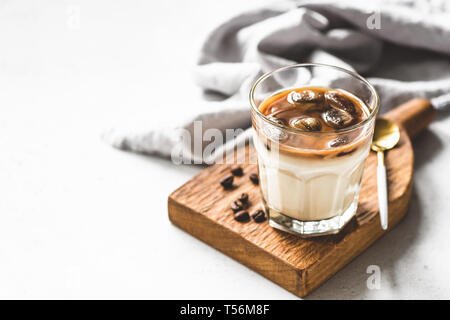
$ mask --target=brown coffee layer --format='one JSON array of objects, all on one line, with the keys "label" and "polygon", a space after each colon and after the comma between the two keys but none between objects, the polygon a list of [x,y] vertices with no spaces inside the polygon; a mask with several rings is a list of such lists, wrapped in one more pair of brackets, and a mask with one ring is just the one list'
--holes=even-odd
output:
[{"label": "brown coffee layer", "polygon": [[348,127],[360,122],[367,118],[368,114],[367,109],[363,104],[354,97],[340,90],[317,87],[308,87],[284,91],[270,97],[263,102],[260,107],[260,111],[266,116],[277,122],[286,126],[306,131],[332,131]]},{"label": "brown coffee layer", "polygon": [[[289,133],[279,139],[281,152],[294,156],[317,158],[344,157],[353,153],[368,142],[370,138],[366,135],[361,135],[361,130],[353,130],[347,133],[335,133],[331,131],[347,128],[367,119],[370,113],[367,107],[355,97],[340,90],[320,87],[307,87],[283,91],[272,96],[263,101],[259,108],[266,117],[284,126],[300,130],[299,134]],[[266,144],[270,149],[270,140]]]}]

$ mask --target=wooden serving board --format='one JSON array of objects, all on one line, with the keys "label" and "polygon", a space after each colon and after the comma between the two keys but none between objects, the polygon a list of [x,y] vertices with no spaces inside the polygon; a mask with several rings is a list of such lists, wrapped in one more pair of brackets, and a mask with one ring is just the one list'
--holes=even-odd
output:
[{"label": "wooden serving board", "polygon": [[[362,252],[386,232],[398,223],[406,213],[412,190],[413,162],[413,152],[409,136],[415,136],[430,123],[434,116],[434,109],[427,100],[414,99],[390,112],[384,116],[401,125],[401,137],[398,146],[386,153],[386,160],[389,194],[389,229],[385,232],[381,229],[378,212],[376,177],[377,157],[372,151],[366,162],[357,214],[339,234],[304,239],[270,227],[267,221],[260,223],[252,221],[241,223],[234,220],[229,204],[243,192],[248,192],[250,204],[249,212],[261,207],[260,189],[250,182],[249,175],[258,171],[255,164],[243,164],[244,173],[243,177],[235,177],[236,188],[226,191],[218,184],[222,177],[229,174],[231,165],[216,164],[206,169],[172,193],[168,200],[169,218],[173,224],[257,272],[298,296],[303,297],[329,278]],[[245,155],[247,160],[255,158],[253,147],[247,147]]]}]

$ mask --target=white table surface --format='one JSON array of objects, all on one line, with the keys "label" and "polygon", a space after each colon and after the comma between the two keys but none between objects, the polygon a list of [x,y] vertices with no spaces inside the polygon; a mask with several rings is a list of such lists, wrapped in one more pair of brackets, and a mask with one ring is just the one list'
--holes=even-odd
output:
[{"label": "white table surface", "polygon": [[[167,218],[167,195],[201,169],[192,166],[178,167],[167,160],[119,151],[105,144],[99,135],[115,121],[150,110],[155,118],[166,114],[165,101],[175,90],[187,99],[178,107],[185,110],[201,94],[191,80],[191,70],[201,41],[207,32],[220,21],[261,1],[137,1],[133,0],[55,1],[9,1],[0,3],[0,298],[117,298],[296,299],[292,294],[173,226]],[[450,298],[450,203],[450,139],[450,120],[439,120],[415,142],[416,156],[415,188],[410,210],[403,222],[309,296],[313,299],[444,298]],[[378,265],[381,269],[381,289],[367,289],[368,265]]]}]

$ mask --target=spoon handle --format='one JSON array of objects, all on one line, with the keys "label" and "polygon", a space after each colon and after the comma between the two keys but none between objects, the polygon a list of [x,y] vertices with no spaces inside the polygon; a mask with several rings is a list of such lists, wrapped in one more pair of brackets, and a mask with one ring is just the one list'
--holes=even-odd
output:
[{"label": "spoon handle", "polygon": [[386,172],[386,168],[384,164],[384,154],[382,150],[377,152],[378,157],[377,176],[378,201],[379,205],[380,217],[380,222],[383,230],[387,230],[388,224],[388,206],[387,185]]}]

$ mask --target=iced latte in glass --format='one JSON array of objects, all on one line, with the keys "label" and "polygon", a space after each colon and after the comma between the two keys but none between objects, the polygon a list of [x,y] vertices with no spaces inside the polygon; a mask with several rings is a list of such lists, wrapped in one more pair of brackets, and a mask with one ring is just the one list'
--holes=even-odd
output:
[{"label": "iced latte in glass", "polygon": [[369,152],[379,100],[374,88],[362,77],[352,72],[332,66],[313,64],[302,64],[282,68],[262,76],[254,85],[250,94],[252,109],[252,122],[254,130],[254,144],[258,157],[258,165],[263,202],[269,217],[269,222],[273,227],[303,236],[315,236],[339,232],[356,212],[365,160]]}]

